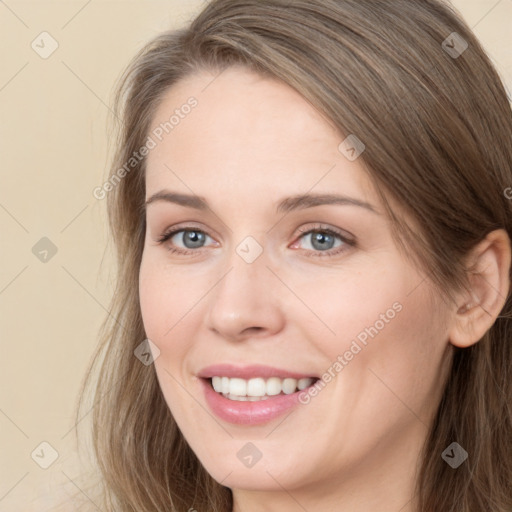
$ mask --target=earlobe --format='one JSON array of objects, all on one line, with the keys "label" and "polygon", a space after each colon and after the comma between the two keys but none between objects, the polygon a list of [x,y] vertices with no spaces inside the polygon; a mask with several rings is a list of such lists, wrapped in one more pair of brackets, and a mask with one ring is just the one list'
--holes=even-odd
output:
[{"label": "earlobe", "polygon": [[460,299],[454,316],[449,338],[453,345],[462,348],[466,348],[478,342],[491,327],[504,306],[510,290],[511,243],[507,231],[500,229],[491,232],[474,248],[469,259],[471,272],[470,277],[470,288]]}]

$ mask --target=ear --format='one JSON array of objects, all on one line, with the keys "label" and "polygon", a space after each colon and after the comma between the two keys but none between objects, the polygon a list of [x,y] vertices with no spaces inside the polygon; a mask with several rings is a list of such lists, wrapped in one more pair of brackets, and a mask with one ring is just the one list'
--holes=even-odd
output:
[{"label": "ear", "polygon": [[494,323],[505,304],[510,288],[511,242],[507,233],[503,228],[491,232],[472,250],[468,260],[468,272],[471,268],[470,279],[470,289],[460,295],[457,305],[453,323],[449,333],[450,342],[455,346],[462,348],[466,348],[478,342]]}]

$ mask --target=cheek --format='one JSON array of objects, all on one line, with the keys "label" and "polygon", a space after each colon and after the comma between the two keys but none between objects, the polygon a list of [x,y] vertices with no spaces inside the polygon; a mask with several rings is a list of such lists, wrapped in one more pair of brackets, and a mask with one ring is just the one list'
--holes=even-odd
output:
[{"label": "cheek", "polygon": [[389,331],[389,325],[396,322],[399,316],[403,316],[404,303],[415,279],[408,275],[401,266],[392,260],[364,264],[365,271],[361,271],[362,266],[348,265],[344,268],[327,270],[322,268],[307,272],[289,272],[283,279],[293,291],[296,299],[291,296],[287,302],[285,313],[289,321],[305,329],[303,338],[313,341],[332,362],[341,353],[350,349],[353,340],[357,338],[362,346],[378,334]]},{"label": "cheek", "polygon": [[187,395],[181,395],[182,389],[181,385],[189,378],[191,354],[197,347],[194,341],[198,339],[197,331],[201,326],[202,311],[205,301],[201,299],[205,293],[204,276],[193,275],[175,267],[172,267],[152,254],[142,260],[139,275],[139,294],[141,314],[146,335],[158,348],[160,352],[159,356],[155,361],[155,369],[165,398],[169,404],[173,403],[172,412],[178,414],[175,408],[190,400]]},{"label": "cheek", "polygon": [[139,293],[141,313],[146,333],[150,339],[162,340],[169,336],[173,327],[185,313],[185,305],[191,303],[194,297],[193,287],[187,284],[186,280],[180,277],[180,273],[176,271],[170,273],[169,269],[153,260],[143,259],[139,275]]},{"label": "cheek", "polygon": [[[188,398],[182,391],[183,373],[183,363],[187,358],[187,353],[191,344],[187,342],[193,334],[187,330],[193,326],[187,323],[188,317],[186,313],[190,308],[189,304],[196,300],[190,286],[186,286],[187,280],[175,271],[171,274],[167,268],[156,261],[148,258],[142,261],[139,276],[139,288],[140,308],[146,335],[158,348],[160,352],[159,356],[154,363],[156,374],[165,399],[168,405],[176,419],[182,418],[181,404],[186,403]],[[186,341],[180,344],[180,340]]]},{"label": "cheek", "polygon": [[[366,273],[348,272],[343,276],[329,280],[319,279],[315,288],[312,281],[306,286],[297,282],[296,289],[297,295],[305,297],[308,305],[318,318],[306,311],[296,316],[295,322],[305,327],[304,338],[314,341],[314,349],[322,353],[325,361],[323,370],[333,376],[330,380],[337,394],[352,402],[352,410],[356,410],[369,421],[374,412],[392,407],[398,414],[403,407],[402,401],[415,410],[420,411],[429,407],[443,370],[442,364],[447,345],[445,317],[441,318],[442,310],[432,303],[427,282],[421,284],[423,277],[411,269],[389,261],[386,266],[370,267]],[[304,322],[305,316],[313,318],[310,322]]]},{"label": "cheek", "polygon": [[393,293],[385,292],[379,297],[365,303],[366,313],[363,314],[353,307],[347,309],[348,336],[343,339],[344,359],[352,358],[342,371],[343,377],[343,395],[350,397],[354,410],[358,410],[360,423],[370,425],[376,414],[391,430],[394,423],[406,421],[416,422],[418,417],[426,425],[439,398],[446,369],[445,360],[447,341],[443,322],[437,318],[436,311],[424,289],[425,284],[412,293],[408,287],[395,289]]},{"label": "cheek", "polygon": [[169,298],[167,293],[167,285],[158,277],[158,272],[155,267],[142,263],[139,276],[139,296],[141,312],[146,335],[152,340],[156,340],[160,338],[163,330],[163,320],[167,315],[168,311],[172,308],[172,304],[169,304]]}]

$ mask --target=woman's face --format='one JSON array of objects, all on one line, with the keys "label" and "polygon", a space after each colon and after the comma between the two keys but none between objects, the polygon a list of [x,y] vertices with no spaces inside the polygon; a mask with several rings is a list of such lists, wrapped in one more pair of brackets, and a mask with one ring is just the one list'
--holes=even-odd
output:
[{"label": "woman's face", "polygon": [[[232,67],[215,78],[207,73],[194,74],[168,91],[153,119],[146,180],[147,229],[140,275],[140,300],[146,335],[160,351],[154,366],[165,399],[186,440],[210,474],[222,484],[235,489],[286,491],[310,489],[320,494],[328,487],[351,483],[354,494],[363,481],[409,481],[429,423],[438,404],[449,357],[448,328],[450,311],[437,299],[429,280],[403,257],[392,240],[390,226],[360,160],[343,137],[314,108],[290,87]],[[209,377],[215,377],[215,387],[233,395],[228,398],[212,389]],[[157,240],[172,231],[177,232],[161,244]],[[320,378],[326,374],[312,389],[308,378]],[[364,132],[355,135],[368,146]],[[254,398],[237,400],[248,393]]]}]

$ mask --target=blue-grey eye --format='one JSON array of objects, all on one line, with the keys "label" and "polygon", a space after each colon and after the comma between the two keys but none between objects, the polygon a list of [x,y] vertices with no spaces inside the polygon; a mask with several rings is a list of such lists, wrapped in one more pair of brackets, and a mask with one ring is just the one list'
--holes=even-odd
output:
[{"label": "blue-grey eye", "polygon": [[188,230],[181,230],[174,234],[171,240],[175,244],[179,246],[180,245],[175,243],[172,239],[176,238],[176,239],[181,241],[185,248],[190,249],[201,248],[205,242],[208,235],[200,231]]},{"label": "blue-grey eye", "polygon": [[[341,240],[339,235],[331,234],[325,231],[311,231],[303,236],[303,238],[306,239],[310,238],[311,242],[310,244],[313,250],[323,251],[332,249],[332,248],[340,246],[343,242]],[[341,242],[335,245],[337,238]],[[311,249],[307,247],[303,247],[309,250]]]}]

